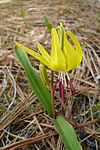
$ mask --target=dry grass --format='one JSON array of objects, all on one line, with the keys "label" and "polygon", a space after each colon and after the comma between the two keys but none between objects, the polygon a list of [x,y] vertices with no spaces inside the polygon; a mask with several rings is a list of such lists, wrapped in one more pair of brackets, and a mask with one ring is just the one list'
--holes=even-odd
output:
[{"label": "dry grass", "polygon": [[[45,26],[43,18],[45,14],[50,18],[54,25],[58,25],[61,20],[63,22],[64,26],[74,32],[77,36],[82,45],[84,54],[82,63],[78,68],[70,72],[70,77],[73,81],[73,83],[77,92],[75,97],[71,97],[69,92],[66,96],[67,101],[66,105],[61,105],[61,101],[59,101],[59,95],[57,94],[57,98],[55,103],[56,107],[56,111],[60,114],[62,111],[66,118],[73,126],[77,132],[77,136],[79,140],[82,145],[84,150],[98,150],[100,147],[100,106],[100,42],[100,20],[99,16],[100,14],[99,7],[98,3],[87,3],[78,1],[64,0],[48,1],[44,0],[30,0],[23,2],[24,18],[20,17],[21,3],[18,1],[13,1],[6,4],[0,4],[0,29],[1,37],[0,42],[1,46],[0,51],[0,113],[1,117],[0,126],[0,144],[1,150],[11,150],[15,149],[22,150],[28,149],[29,150],[49,150],[53,149],[62,150],[64,149],[64,145],[62,143],[60,138],[54,129],[53,124],[53,120],[48,115],[45,111],[35,95],[31,90],[28,84],[26,76],[24,71],[19,61],[15,55],[13,51],[16,40],[20,42],[29,47],[37,50],[36,46],[39,42],[49,48],[51,44],[50,41],[51,38]],[[30,59],[34,66],[38,69],[38,62],[32,58]]]}]

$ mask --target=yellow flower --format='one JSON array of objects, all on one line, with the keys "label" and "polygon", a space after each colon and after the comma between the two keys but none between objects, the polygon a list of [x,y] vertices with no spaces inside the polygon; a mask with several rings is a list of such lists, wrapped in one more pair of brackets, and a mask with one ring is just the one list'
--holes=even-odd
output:
[{"label": "yellow flower", "polygon": [[[52,28],[51,31],[52,39],[52,43],[51,54],[48,53],[41,44],[38,44],[38,48],[40,53],[34,51],[24,46],[17,42],[16,43],[17,46],[26,51],[26,52],[34,57],[40,61],[44,64],[49,68],[54,71],[69,71],[77,67],[80,63],[82,59],[82,49],[80,45],[80,44],[77,39],[72,32],[68,30],[66,32],[64,28],[61,23],[60,26],[59,26],[61,30],[60,30],[56,28]],[[67,36],[69,36],[72,41],[74,44],[74,46],[72,45],[70,41],[69,41]],[[62,33],[61,31],[62,29]]]}]

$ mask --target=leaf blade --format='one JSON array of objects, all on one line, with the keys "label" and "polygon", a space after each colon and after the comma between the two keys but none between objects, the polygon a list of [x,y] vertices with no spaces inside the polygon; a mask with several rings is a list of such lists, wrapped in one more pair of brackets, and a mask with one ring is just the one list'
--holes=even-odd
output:
[{"label": "leaf blade", "polygon": [[45,25],[46,25],[49,31],[51,31],[52,27],[52,26],[49,19],[48,20],[47,16],[44,16]]},{"label": "leaf blade", "polygon": [[73,148],[76,150],[82,150],[82,149],[77,139],[76,134],[73,128],[70,123],[67,122],[62,116],[58,116],[54,121],[54,125],[55,129],[59,134],[60,135],[62,140],[64,144],[68,150],[73,150]]},{"label": "leaf blade", "polygon": [[40,77],[34,69],[31,64],[27,56],[26,52],[17,46],[16,45],[14,52],[15,50],[15,52],[17,56],[21,62],[23,66],[27,76],[28,80],[29,83],[33,91],[34,91],[38,98],[41,102],[43,106],[47,111],[49,114],[50,115],[52,116],[52,112],[51,101],[51,96],[48,90],[45,86],[40,78]]}]

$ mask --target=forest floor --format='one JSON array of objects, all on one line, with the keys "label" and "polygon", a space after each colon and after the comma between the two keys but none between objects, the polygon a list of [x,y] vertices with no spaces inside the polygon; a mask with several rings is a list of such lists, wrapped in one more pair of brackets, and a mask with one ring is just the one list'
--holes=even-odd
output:
[{"label": "forest floor", "polygon": [[[14,0],[3,1],[1,0],[0,5],[0,144],[1,150],[12,150],[16,149],[21,150],[64,150],[64,146],[59,136],[54,129],[53,120],[47,113],[44,109],[32,90],[29,85],[23,68],[20,62],[17,57],[14,53],[15,41],[17,41],[30,48],[37,50],[37,44],[41,43],[50,50],[51,44],[51,36],[46,27],[44,20],[44,16],[46,16],[50,19],[53,26],[57,26],[61,21],[65,28],[71,30],[77,37],[81,44],[83,51],[83,59],[81,65],[69,73],[71,79],[76,90],[76,94],[73,98],[68,91],[66,95],[66,102],[63,107],[60,101],[56,98],[56,102],[55,108],[58,113],[63,113],[68,119],[75,129],[78,139],[82,146],[84,150],[100,150],[100,4],[97,2],[87,2],[80,0],[54,0],[56,1],[48,0],[24,0],[23,3],[19,0]],[[34,59],[30,57],[31,62],[35,67],[38,71],[39,62]]]}]

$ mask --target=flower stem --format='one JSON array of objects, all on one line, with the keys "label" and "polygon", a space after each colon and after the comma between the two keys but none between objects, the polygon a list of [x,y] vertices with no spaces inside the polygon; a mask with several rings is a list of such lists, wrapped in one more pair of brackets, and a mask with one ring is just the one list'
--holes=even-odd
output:
[{"label": "flower stem", "polygon": [[52,108],[53,118],[55,118],[55,113],[54,100],[54,91],[53,86],[54,88],[54,82],[53,84],[54,80],[54,71],[51,70],[51,94],[52,104]]}]

